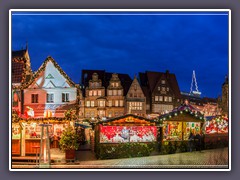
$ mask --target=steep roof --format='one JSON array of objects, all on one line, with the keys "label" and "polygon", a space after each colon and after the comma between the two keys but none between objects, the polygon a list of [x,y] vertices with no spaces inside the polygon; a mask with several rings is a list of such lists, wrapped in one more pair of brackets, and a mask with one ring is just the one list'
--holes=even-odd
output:
[{"label": "steep roof", "polygon": [[23,79],[24,70],[25,64],[21,62],[12,62],[12,83],[21,83]]},{"label": "steep roof", "polygon": [[[168,82],[175,95],[177,98],[181,98],[180,90],[178,84],[175,74],[169,73],[167,70],[166,73],[160,72],[147,71],[144,73],[139,73],[140,83],[143,86],[148,87],[150,92],[152,93],[155,88],[157,84],[161,77],[162,78],[167,79]],[[147,93],[146,89],[145,91],[144,89],[145,93]]]},{"label": "steep roof", "polygon": [[70,85],[76,87],[76,85],[70,78],[62,69],[57,63],[51,56],[48,56],[41,66],[40,67],[34,74],[30,80],[30,81],[24,84],[24,87],[27,87],[33,83],[36,78],[40,75],[40,73],[46,69],[46,66],[48,62],[52,62],[54,66],[67,81]]},{"label": "steep roof", "polygon": [[[29,80],[32,73],[32,71],[30,65],[30,60],[28,54],[28,50],[26,49],[22,49],[24,50],[12,51],[11,61],[12,67],[12,83],[24,83],[28,81]],[[17,86],[15,87],[15,86],[12,88],[18,88]],[[28,75],[26,74],[28,71]]]},{"label": "steep roof", "polygon": [[12,51],[12,59],[15,58],[23,58],[24,57],[27,50],[26,49],[22,49],[24,50]]}]

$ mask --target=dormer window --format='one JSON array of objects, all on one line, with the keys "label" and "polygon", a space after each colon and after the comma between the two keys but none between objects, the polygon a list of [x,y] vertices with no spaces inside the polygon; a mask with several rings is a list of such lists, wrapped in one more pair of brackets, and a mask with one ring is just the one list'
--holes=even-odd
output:
[{"label": "dormer window", "polygon": [[119,83],[116,83],[116,87],[120,86],[119,85]]}]

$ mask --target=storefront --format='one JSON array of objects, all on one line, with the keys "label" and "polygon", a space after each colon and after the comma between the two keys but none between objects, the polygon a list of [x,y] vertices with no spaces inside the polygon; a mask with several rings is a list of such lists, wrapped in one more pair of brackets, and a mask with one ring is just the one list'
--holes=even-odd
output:
[{"label": "storefront", "polygon": [[36,154],[36,150],[34,147],[40,146],[41,136],[41,128],[40,124],[49,124],[51,125],[49,129],[49,136],[51,144],[50,148],[58,148],[58,142],[60,138],[61,134],[64,129],[70,125],[73,126],[73,122],[70,122],[70,121],[63,118],[32,118],[30,119],[20,119],[19,122],[16,122],[12,124],[12,155],[17,155],[21,156],[34,155]]}]

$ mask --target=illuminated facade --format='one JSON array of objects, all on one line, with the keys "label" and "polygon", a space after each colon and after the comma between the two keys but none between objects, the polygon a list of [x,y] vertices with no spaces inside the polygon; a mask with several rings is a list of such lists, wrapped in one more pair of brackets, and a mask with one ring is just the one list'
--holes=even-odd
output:
[{"label": "illuminated facade", "polygon": [[75,106],[77,98],[77,88],[76,84],[72,81],[60,67],[52,57],[47,57],[47,58],[31,79],[27,84],[24,90],[24,111],[27,111],[29,116],[34,117],[64,117],[64,112],[69,109],[76,110]]},{"label": "illuminated facade", "polygon": [[125,110],[127,114],[134,114],[136,115],[145,117],[146,115],[146,98],[138,81],[136,76],[135,76],[133,81],[126,96],[126,104],[125,106],[126,110]]},{"label": "illuminated facade", "polygon": [[169,73],[169,70],[164,73],[160,72],[155,72],[147,71],[144,73],[139,73],[140,83],[142,87],[144,93],[146,97],[146,110],[148,115],[155,114],[162,114],[167,113],[171,111],[176,107],[180,105],[181,101],[181,96],[179,88],[175,74]]}]

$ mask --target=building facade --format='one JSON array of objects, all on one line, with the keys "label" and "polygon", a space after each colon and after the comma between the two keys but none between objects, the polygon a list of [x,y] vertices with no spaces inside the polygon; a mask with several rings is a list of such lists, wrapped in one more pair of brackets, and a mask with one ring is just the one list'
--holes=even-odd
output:
[{"label": "building facade", "polygon": [[85,99],[84,106],[85,104],[84,110],[84,114],[86,118],[90,118],[99,117],[101,118],[106,116],[106,101],[105,92],[105,88],[102,84],[102,81],[99,77],[97,73],[93,73],[92,78],[93,79],[89,80],[89,86],[86,87],[85,92]]},{"label": "building facade", "polygon": [[132,114],[144,117],[146,116],[146,98],[140,85],[138,81],[136,76],[135,76],[133,81],[126,96],[125,113],[128,114]]},{"label": "building facade", "polygon": [[140,83],[144,90],[144,91],[146,98],[146,110],[148,115],[155,114],[162,114],[167,113],[171,111],[176,107],[180,105],[181,101],[181,96],[179,88],[175,74],[169,73],[169,70],[164,73],[160,72],[155,72],[147,71],[144,73],[139,73]]},{"label": "building facade", "polygon": [[[40,67],[34,74],[34,75],[26,85],[26,87],[24,90],[24,112],[28,112],[28,116],[35,117],[64,117],[64,111],[71,109],[76,110],[77,94],[77,86],[67,75],[60,67],[52,57],[47,57],[47,58]],[[79,97],[81,99],[81,92]]]},{"label": "building facade", "polygon": [[109,84],[107,88],[107,100],[108,104],[107,111],[107,117],[111,118],[112,117],[116,117],[124,115],[124,106],[125,106],[124,102],[125,98],[124,96],[123,87],[117,73],[113,73],[111,78],[109,82]]},{"label": "building facade", "polygon": [[32,71],[31,67],[30,58],[28,51],[28,50],[27,46],[26,49],[21,50],[12,52],[12,63],[11,61],[12,67],[12,110],[14,110],[18,113],[19,117],[22,113],[23,115],[23,103],[24,103],[23,85],[29,81],[32,75]]}]

